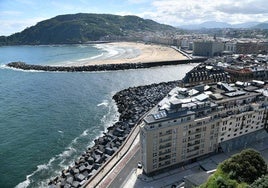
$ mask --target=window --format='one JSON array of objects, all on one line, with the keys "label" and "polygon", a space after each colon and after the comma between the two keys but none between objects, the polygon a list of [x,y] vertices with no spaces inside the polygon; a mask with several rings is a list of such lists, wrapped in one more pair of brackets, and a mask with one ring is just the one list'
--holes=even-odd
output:
[{"label": "window", "polygon": [[168,130],[167,129],[166,134],[171,134],[172,132],[172,130]]}]

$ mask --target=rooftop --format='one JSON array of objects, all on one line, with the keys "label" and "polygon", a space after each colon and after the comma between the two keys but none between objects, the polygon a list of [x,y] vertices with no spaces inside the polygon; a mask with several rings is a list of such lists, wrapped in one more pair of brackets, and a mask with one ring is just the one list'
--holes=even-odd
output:
[{"label": "rooftop", "polygon": [[188,117],[195,114],[195,117],[202,117],[207,110],[208,113],[214,111],[222,107],[222,103],[234,100],[241,100],[260,95],[268,96],[268,85],[264,84],[266,83],[254,80],[250,82],[225,83],[219,82],[215,84],[209,85],[200,85],[193,87],[189,88],[177,87],[170,91],[168,95],[154,108],[152,110],[144,119],[147,124],[151,124],[179,118]]}]

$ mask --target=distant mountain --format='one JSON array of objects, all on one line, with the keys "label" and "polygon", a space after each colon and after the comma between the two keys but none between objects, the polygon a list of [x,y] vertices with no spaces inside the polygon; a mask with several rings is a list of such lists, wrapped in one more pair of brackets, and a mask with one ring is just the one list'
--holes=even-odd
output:
[{"label": "distant mountain", "polygon": [[254,26],[253,28],[258,29],[268,29],[268,22],[264,23],[260,23]]},{"label": "distant mountain", "polygon": [[208,22],[204,22],[200,24],[200,27],[203,28],[209,28],[207,29],[216,28],[227,28],[231,26],[232,25],[224,22],[209,21]]},{"label": "distant mountain", "polygon": [[224,22],[208,21],[209,22],[204,22],[200,24],[195,24],[185,25],[179,26],[179,28],[189,30],[207,29],[216,28],[226,28],[230,26],[230,24]]},{"label": "distant mountain", "polygon": [[135,16],[122,16],[106,14],[86,14],[80,13],[78,14],[61,15],[38,23],[34,26],[28,28],[19,33],[17,33],[7,37],[1,36],[0,39],[0,44],[4,45],[25,44],[55,44],[78,43],[84,43],[84,42],[100,40],[104,38],[135,36],[135,33],[144,32],[171,31],[177,30],[174,27],[157,23],[157,22],[151,20],[145,19]]},{"label": "distant mountain", "polygon": [[260,22],[244,22],[246,23],[234,24],[233,23],[232,28],[250,28],[256,26],[258,24],[260,24]]},{"label": "distant mountain", "polygon": [[[231,24],[224,22],[208,21],[209,22],[204,22],[200,24],[198,24],[192,25],[194,24],[189,25],[185,25],[179,26],[179,28],[189,30],[209,29],[213,29],[216,28],[220,29],[225,28],[259,28],[263,27],[265,28],[265,23],[255,22],[248,22],[237,24]],[[264,25],[262,25],[263,23]],[[258,26],[259,25],[261,26]]]}]

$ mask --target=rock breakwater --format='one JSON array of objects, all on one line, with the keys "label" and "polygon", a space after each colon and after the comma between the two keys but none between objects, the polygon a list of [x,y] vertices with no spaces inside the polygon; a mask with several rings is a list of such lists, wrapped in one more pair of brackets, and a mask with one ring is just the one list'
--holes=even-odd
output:
[{"label": "rock breakwater", "polygon": [[70,166],[66,169],[62,170],[61,175],[55,178],[49,182],[49,187],[82,187],[87,181],[89,179],[94,176],[98,170],[101,170],[102,166],[110,159],[112,158],[124,141],[128,136],[132,129],[138,122],[142,116],[152,108],[168,94],[170,90],[179,84],[179,81],[173,81],[171,82],[165,82],[157,84],[146,85],[146,86],[133,87],[117,92],[113,97],[117,105],[118,109],[120,113],[119,121],[113,125],[108,128],[104,135],[94,140],[95,144],[84,152],[78,160],[76,160],[74,165]]},{"label": "rock breakwater", "polygon": [[93,65],[81,66],[57,66],[39,65],[35,65],[27,64],[23,62],[12,62],[7,64],[8,67],[25,70],[49,71],[68,72],[82,72],[103,71],[121,70],[134,69],[149,68],[153,67],[171,65],[175,65],[191,63],[197,63],[202,62],[206,60],[206,58],[198,58],[196,59],[191,59],[172,61],[151,62],[141,63],[132,63],[112,64]]}]

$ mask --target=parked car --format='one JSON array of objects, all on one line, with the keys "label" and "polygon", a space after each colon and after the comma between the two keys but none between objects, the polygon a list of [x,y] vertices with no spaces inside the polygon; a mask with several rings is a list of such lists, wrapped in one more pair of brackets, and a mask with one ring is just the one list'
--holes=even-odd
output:
[{"label": "parked car", "polygon": [[142,166],[141,162],[138,162],[138,168],[140,168],[141,170]]}]

